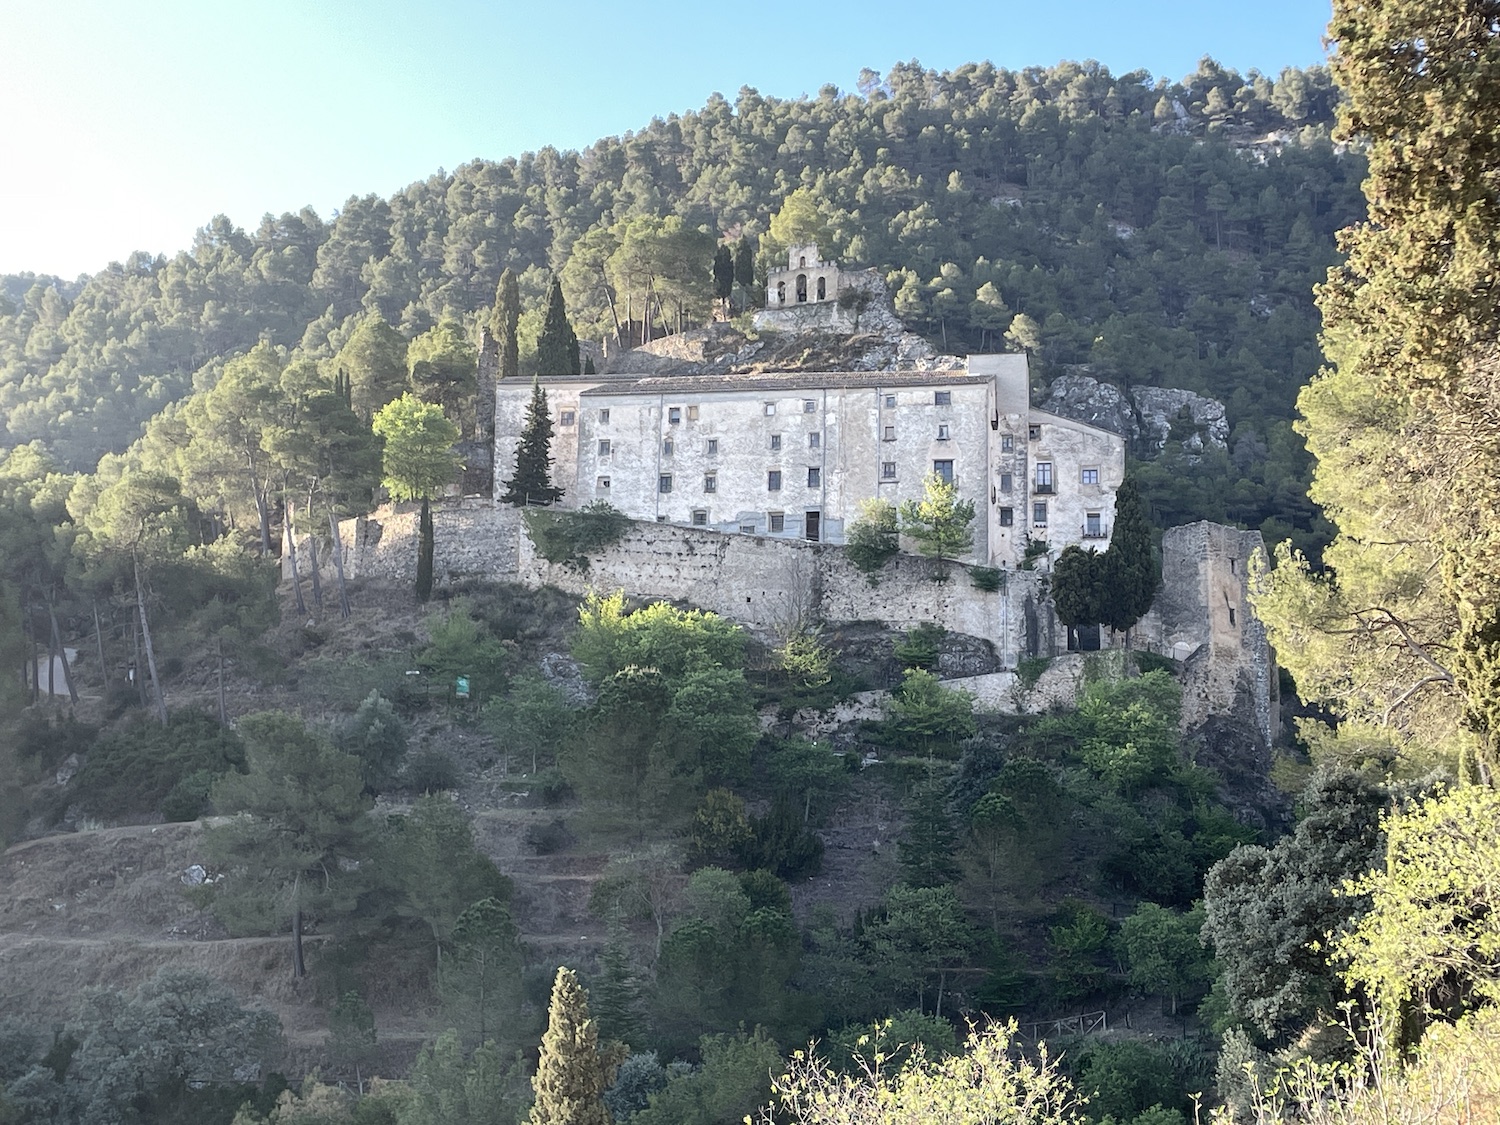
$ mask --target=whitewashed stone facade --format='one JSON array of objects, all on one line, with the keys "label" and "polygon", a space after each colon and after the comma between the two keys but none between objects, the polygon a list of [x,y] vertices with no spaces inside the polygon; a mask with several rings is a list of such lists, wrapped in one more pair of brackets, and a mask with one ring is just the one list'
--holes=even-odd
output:
[{"label": "whitewashed stone facade", "polygon": [[[603,499],[633,518],[741,534],[841,544],[864,499],[884,499],[896,504],[922,496],[924,479],[934,471],[957,483],[961,498],[975,503],[973,562],[1012,569],[1024,558],[1029,539],[1044,542],[1051,558],[1069,544],[1107,547],[1115,493],[1124,475],[1124,441],[1118,434],[1031,408],[1025,355],[973,355],[962,370],[796,372],[729,375],[543,378],[554,425],[554,483],[564,489],[563,507],[580,507]],[[496,387],[496,480],[509,474],[531,392],[528,382]]]},{"label": "whitewashed stone facade", "polygon": [[787,308],[793,306],[837,301],[840,290],[840,269],[836,263],[821,261],[816,244],[792,246],[789,250],[787,269],[768,271],[765,307],[771,310]]}]

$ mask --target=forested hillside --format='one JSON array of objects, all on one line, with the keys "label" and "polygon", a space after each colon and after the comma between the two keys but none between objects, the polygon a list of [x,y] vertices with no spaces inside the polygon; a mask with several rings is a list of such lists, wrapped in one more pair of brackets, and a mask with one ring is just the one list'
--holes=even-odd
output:
[{"label": "forested hillside", "polygon": [[1085,363],[1103,380],[1185,387],[1226,401],[1234,428],[1229,451],[1195,464],[1190,488],[1172,463],[1145,482],[1165,524],[1203,516],[1305,534],[1314,528],[1301,443],[1288,429],[1296,390],[1318,367],[1311,289],[1334,259],[1333,232],[1360,216],[1363,161],[1328,142],[1335,93],[1324,70],[1244,77],[1206,60],[1179,84],[1072,63],[1014,72],[979,63],[942,74],[903,64],[883,79],[867,71],[856,94],[825,87],[814,97],[779,101],[750,90],[576,152],[543,151],[438,173],[389,198],[352,198],[328,221],[305,209],[244,232],[218,216],[198,232],[191,250],[168,259],[143,251],[74,285],[47,278],[6,277],[0,293],[0,400],[6,444],[40,441],[65,468],[91,471],[101,453],[124,449],[163,405],[216,382],[223,360],[264,341],[321,361],[335,355],[363,316],[374,311],[410,339],[452,316],[472,330],[506,266],[521,277],[523,371],[540,322],[549,269],[560,272],[579,334],[597,339],[646,305],[648,286],[662,312],[659,332],[708,317],[714,241],[752,238],[762,271],[776,244],[770,222],[797,188],[830,254],[888,276],[902,317],[950,350],[1003,346],[1003,332],[1033,350],[1041,375]]}]

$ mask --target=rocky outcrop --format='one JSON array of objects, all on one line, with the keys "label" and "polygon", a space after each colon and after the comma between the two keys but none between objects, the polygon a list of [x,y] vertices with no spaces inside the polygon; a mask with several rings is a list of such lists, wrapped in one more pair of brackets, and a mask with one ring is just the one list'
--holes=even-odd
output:
[{"label": "rocky outcrop", "polygon": [[608,373],[651,375],[741,374],[768,371],[931,371],[963,369],[963,358],[939,353],[921,336],[907,331],[893,311],[887,286],[873,270],[844,274],[840,300],[757,312],[753,336],[728,323],[717,323],[660,339],[608,357]]},{"label": "rocky outcrop", "polygon": [[1226,448],[1229,429],[1224,404],[1183,389],[1140,386],[1131,388],[1129,395],[1114,385],[1080,374],[1066,374],[1053,380],[1041,409],[1125,435],[1138,455],[1150,457],[1160,453],[1169,440],[1180,442],[1184,450],[1193,454],[1209,448]]}]

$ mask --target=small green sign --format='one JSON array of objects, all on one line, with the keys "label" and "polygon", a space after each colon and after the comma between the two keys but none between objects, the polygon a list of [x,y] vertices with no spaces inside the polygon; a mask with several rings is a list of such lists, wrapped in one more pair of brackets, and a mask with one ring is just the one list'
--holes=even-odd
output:
[{"label": "small green sign", "polygon": [[456,677],[456,697],[462,699],[468,699],[470,695],[470,681],[468,677],[464,676]]}]

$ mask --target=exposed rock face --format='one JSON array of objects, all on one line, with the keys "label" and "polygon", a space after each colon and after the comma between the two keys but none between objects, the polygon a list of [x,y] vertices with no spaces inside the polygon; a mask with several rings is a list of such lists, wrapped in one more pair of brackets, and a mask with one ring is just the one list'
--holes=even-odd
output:
[{"label": "exposed rock face", "polygon": [[1081,374],[1066,374],[1054,379],[1041,409],[1125,435],[1141,455],[1152,456],[1160,452],[1168,440],[1179,440],[1187,452],[1201,452],[1207,448],[1226,448],[1229,431],[1224,404],[1189,391],[1175,388],[1134,387],[1128,396],[1118,387]]},{"label": "exposed rock face", "polygon": [[663,338],[609,357],[608,372],[648,375],[723,374],[807,370],[869,371],[958,370],[965,364],[960,357],[939,354],[923,337],[906,331],[892,309],[888,287],[873,270],[844,274],[840,300],[756,312],[755,323],[758,337],[753,339],[730,324],[718,323]]}]

